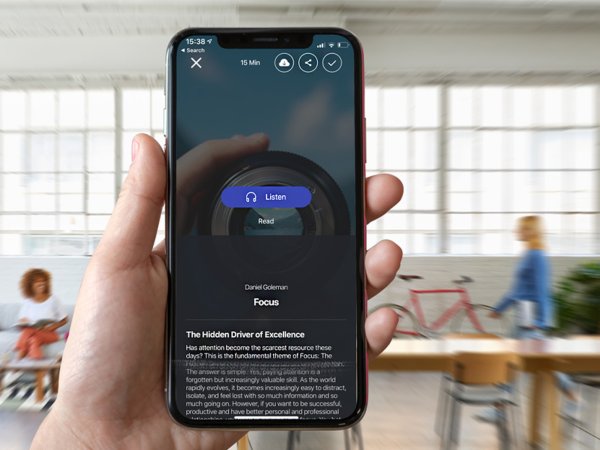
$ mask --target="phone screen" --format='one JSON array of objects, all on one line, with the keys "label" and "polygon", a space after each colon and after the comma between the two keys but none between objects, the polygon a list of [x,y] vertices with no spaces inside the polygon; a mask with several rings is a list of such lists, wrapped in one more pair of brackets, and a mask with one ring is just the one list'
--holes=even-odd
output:
[{"label": "phone screen", "polygon": [[278,33],[241,34],[200,31],[185,34],[172,42],[169,54],[168,88],[169,198],[167,217],[170,284],[168,363],[168,400],[171,413],[179,421],[192,426],[341,426],[359,418],[365,408],[365,379],[363,255],[363,163],[362,60],[357,41],[348,32],[321,32],[289,33],[291,45],[286,47]]}]

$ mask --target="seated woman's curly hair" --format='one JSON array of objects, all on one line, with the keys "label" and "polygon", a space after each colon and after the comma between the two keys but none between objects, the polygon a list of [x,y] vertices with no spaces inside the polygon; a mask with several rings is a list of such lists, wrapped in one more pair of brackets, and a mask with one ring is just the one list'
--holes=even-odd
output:
[{"label": "seated woman's curly hair", "polygon": [[40,268],[32,268],[25,272],[22,276],[20,282],[20,288],[22,295],[26,298],[30,298],[34,296],[33,285],[35,281],[41,278],[46,282],[46,289],[45,294],[50,295],[51,291],[51,276],[50,272]]}]

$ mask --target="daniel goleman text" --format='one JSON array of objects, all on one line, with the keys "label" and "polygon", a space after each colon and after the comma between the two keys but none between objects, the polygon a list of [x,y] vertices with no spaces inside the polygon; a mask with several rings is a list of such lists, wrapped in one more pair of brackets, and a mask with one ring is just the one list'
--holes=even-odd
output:
[{"label": "daniel goleman text", "polygon": [[259,338],[275,339],[296,338],[304,339],[306,333],[302,332],[274,331],[262,330],[264,331],[203,331],[199,332],[193,331],[186,331],[187,338],[202,338],[206,339],[210,338],[214,339],[225,338],[244,338],[248,339]]}]

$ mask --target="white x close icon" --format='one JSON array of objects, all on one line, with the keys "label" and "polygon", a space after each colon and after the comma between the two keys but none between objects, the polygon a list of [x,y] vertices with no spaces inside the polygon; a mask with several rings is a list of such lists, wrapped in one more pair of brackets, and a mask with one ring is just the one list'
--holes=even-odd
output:
[{"label": "white x close icon", "polygon": [[203,57],[198,57],[198,59],[197,60],[192,57],[191,58],[192,63],[191,68],[198,67],[198,68],[202,68],[201,64],[200,66],[200,62],[202,58]]}]

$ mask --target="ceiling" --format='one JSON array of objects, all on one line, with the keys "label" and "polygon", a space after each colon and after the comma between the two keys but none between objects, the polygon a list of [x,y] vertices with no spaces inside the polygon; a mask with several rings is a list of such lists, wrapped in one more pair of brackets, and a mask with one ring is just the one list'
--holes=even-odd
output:
[{"label": "ceiling", "polygon": [[0,37],[84,35],[88,36],[168,34],[189,26],[207,27],[214,26],[320,26],[325,25],[342,26],[365,33],[396,32],[411,30],[430,32],[453,30],[526,30],[532,32],[549,29],[598,30],[600,26],[600,0],[548,0],[544,1],[524,0],[411,0],[351,0],[341,1],[323,0],[319,1],[295,0],[292,7],[289,2],[238,0],[205,1],[177,0],[173,2],[129,0],[112,1],[92,0],[33,1],[25,3],[16,1],[0,0]]}]

